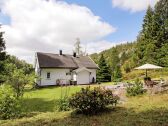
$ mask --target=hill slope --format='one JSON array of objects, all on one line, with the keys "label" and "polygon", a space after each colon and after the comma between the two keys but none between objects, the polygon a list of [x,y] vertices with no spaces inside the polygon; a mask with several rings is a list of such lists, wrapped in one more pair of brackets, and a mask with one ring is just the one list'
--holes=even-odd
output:
[{"label": "hill slope", "polygon": [[[99,54],[92,54],[91,56],[96,63],[98,64],[100,55],[102,55],[103,54],[105,58],[107,63],[111,68],[111,72],[113,75],[113,69],[114,65],[119,65],[122,72],[124,74],[130,73],[137,66],[139,66],[146,63],[149,63],[157,65],[164,67],[168,67],[168,16],[168,0],[161,0],[155,5],[154,9],[149,6],[144,17],[143,23],[142,25],[142,29],[139,34],[136,41],[133,43],[129,43],[118,45],[115,47],[111,47],[113,48],[104,51]],[[117,52],[117,54],[119,58],[119,62],[116,62],[115,59],[114,52]]]}]

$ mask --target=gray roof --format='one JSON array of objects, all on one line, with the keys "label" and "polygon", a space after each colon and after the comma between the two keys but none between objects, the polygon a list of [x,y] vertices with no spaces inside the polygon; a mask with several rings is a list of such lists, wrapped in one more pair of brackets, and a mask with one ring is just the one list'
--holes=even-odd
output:
[{"label": "gray roof", "polygon": [[97,65],[94,62],[90,57],[86,56],[80,56],[74,57],[71,55],[64,54],[62,55],[49,53],[45,53],[37,52],[37,56],[39,64],[39,67],[42,68],[65,68],[76,69],[81,67],[85,67],[89,69],[98,69]]}]

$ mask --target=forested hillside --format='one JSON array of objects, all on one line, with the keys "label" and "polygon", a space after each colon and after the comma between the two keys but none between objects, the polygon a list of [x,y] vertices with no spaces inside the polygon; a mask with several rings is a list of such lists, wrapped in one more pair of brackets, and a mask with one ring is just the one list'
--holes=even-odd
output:
[{"label": "forested hillside", "polygon": [[[125,44],[116,45],[116,46],[102,52],[98,54],[96,53],[91,55],[91,56],[98,65],[100,61],[100,57],[103,55],[105,59],[107,64],[111,69],[110,69],[112,77],[112,80],[115,80],[115,77],[112,75],[117,72],[122,71],[122,74],[128,73],[132,71],[135,67],[143,64],[148,63],[159,65],[164,67],[168,67],[168,8],[168,1],[166,0],[161,0],[155,5],[154,9],[149,6],[144,17],[143,23],[142,25],[142,29],[139,33],[138,37],[136,38],[138,39],[133,42],[129,42]],[[121,67],[118,69],[114,69],[115,65]],[[120,78],[120,75],[119,77],[116,78]]]}]

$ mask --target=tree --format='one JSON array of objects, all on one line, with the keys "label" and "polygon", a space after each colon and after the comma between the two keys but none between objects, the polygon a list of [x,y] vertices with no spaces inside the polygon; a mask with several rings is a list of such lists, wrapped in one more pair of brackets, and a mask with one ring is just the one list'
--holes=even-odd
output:
[{"label": "tree", "polygon": [[111,53],[111,63],[110,64],[113,72],[114,68],[115,70],[116,65],[120,65],[119,53],[118,53],[117,49],[113,47]]},{"label": "tree", "polygon": [[160,57],[158,60],[159,63],[163,63],[160,65],[163,66],[168,67],[168,42],[167,44],[163,44],[165,45],[161,47],[160,52],[158,55],[158,57]]},{"label": "tree", "polygon": [[151,63],[157,64],[163,66],[168,66],[167,58],[165,50],[168,50],[167,44],[168,42],[168,8],[168,1],[166,0],[160,0],[155,6],[154,11],[150,6],[148,9],[144,18],[143,27],[141,32],[137,40],[137,53],[141,64],[146,62]]},{"label": "tree", "polygon": [[107,64],[103,55],[101,55],[101,56],[98,63],[99,68],[100,68],[97,72],[97,81],[100,82],[107,82],[111,81],[111,77],[110,68]]},{"label": "tree", "polygon": [[5,69],[4,73],[6,81],[6,84],[8,84],[12,86],[15,92],[17,97],[19,97],[23,95],[25,86],[28,84],[32,86],[34,84],[35,76],[34,71],[31,70],[33,69],[31,65],[27,64],[25,61],[21,61],[16,58],[17,57],[12,56],[8,56],[8,57],[5,62]]},{"label": "tree", "polygon": [[77,54],[78,55],[86,55],[86,49],[84,53],[82,50],[81,43],[79,37],[78,39],[77,37],[76,42],[74,46],[75,46],[75,51]]},{"label": "tree", "polygon": [[142,30],[138,38],[137,39],[137,54],[141,63],[146,63],[146,62],[150,63],[154,63],[155,62],[156,50],[156,45],[154,40],[153,37],[156,33],[157,32],[153,29],[157,29],[156,28],[153,22],[154,22],[154,13],[153,9],[149,6],[147,10],[146,14],[143,21]]},{"label": "tree", "polygon": [[122,76],[121,70],[119,65],[117,65],[114,70],[112,76],[112,80],[115,81],[121,81],[119,80],[123,77]]},{"label": "tree", "polygon": [[[6,47],[5,46],[5,42],[3,36],[4,32],[0,31],[0,61],[5,60],[5,52],[4,52]],[[1,24],[0,27],[1,29]]]},{"label": "tree", "polygon": [[78,37],[76,40],[75,47],[75,51],[79,56],[81,48],[80,43],[80,39]]},{"label": "tree", "polygon": [[124,67],[124,71],[127,73],[131,72],[130,64],[127,62],[126,62],[123,67]]},{"label": "tree", "polygon": [[120,66],[120,61],[119,57],[118,52],[115,47],[114,49],[113,47],[111,55],[111,62],[112,76],[112,81],[116,81],[122,77]]},{"label": "tree", "polygon": [[25,86],[26,85],[28,84],[32,86],[34,84],[34,80],[36,76],[35,76],[33,68],[34,67],[30,64],[29,64],[22,60],[19,60],[17,57],[8,55],[7,54],[6,59],[4,62],[4,69],[3,73],[5,81],[5,84],[7,84],[11,85],[14,90],[17,97],[19,97],[23,95]]},{"label": "tree", "polygon": [[94,61],[99,62],[97,60],[100,55],[103,54],[107,62],[110,66],[112,70],[112,80],[116,72],[114,72],[116,68],[116,66],[124,68],[125,72],[129,72],[130,71],[134,68],[145,63],[150,63],[158,65],[165,67],[168,67],[168,16],[168,0],[159,0],[153,9],[149,6],[144,17],[143,23],[142,25],[142,29],[139,34],[137,38],[136,42],[132,43],[121,44],[107,50],[105,50],[99,54],[95,55],[94,53],[93,57],[92,57]]},{"label": "tree", "polygon": [[11,86],[4,84],[2,85],[0,85],[0,109],[1,107],[0,112],[0,119],[10,119],[18,117],[21,115],[21,108],[20,99],[16,98],[15,93],[14,93],[12,88],[11,87]]},{"label": "tree", "polygon": [[156,43],[157,49],[156,60],[157,58],[157,64],[163,66],[168,66],[168,62],[164,62],[167,61],[167,57],[165,51],[166,50],[168,50],[168,45],[167,47],[168,39],[168,8],[167,10],[168,6],[168,1],[166,0],[160,0],[155,6],[154,20],[154,24],[157,29],[154,29],[157,31],[155,36],[154,37]]},{"label": "tree", "polygon": [[[24,72],[24,74],[30,74],[35,71],[34,70],[34,69],[32,65],[27,63],[25,63],[27,62],[23,60],[19,60],[17,57],[8,55],[6,59],[6,63],[5,61],[6,67],[6,72],[13,70],[13,68],[20,69],[22,69]],[[13,67],[9,67],[9,65],[13,65]],[[8,69],[9,68],[11,69]]]},{"label": "tree", "polygon": [[7,84],[10,84],[13,88],[16,94],[16,98],[17,96],[18,98],[23,95],[24,89],[27,83],[28,85],[30,81],[30,79],[31,79],[29,75],[25,75],[23,70],[21,69],[15,69],[8,79]]},{"label": "tree", "polygon": [[[4,78],[3,74],[4,70],[4,61],[6,57],[5,48],[5,42],[3,38],[3,32],[0,31],[0,83],[4,82]],[[1,26],[0,24],[0,28],[1,30]]]},{"label": "tree", "polygon": [[123,63],[124,65],[124,63],[128,57],[127,56],[126,52],[124,51],[121,55],[120,61],[122,65]]}]

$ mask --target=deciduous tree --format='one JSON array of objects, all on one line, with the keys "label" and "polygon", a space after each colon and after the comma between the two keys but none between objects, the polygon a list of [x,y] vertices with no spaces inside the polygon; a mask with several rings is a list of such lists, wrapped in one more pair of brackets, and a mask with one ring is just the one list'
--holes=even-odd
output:
[{"label": "deciduous tree", "polygon": [[[4,32],[0,31],[0,78],[0,83],[4,82],[4,74],[3,76],[4,68],[4,61],[6,57],[5,48],[5,42],[3,37],[3,33]],[[0,24],[0,29],[1,30],[1,26]]]}]

